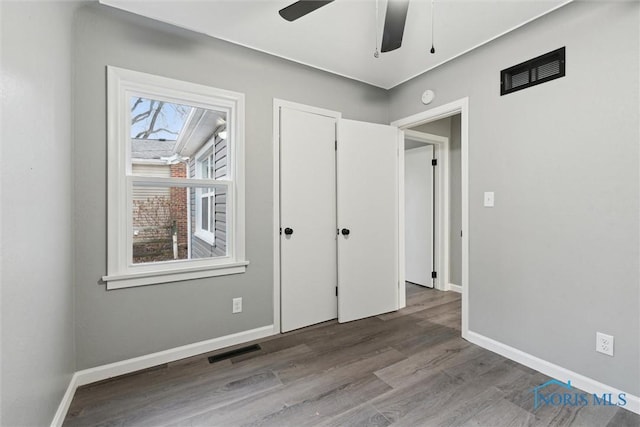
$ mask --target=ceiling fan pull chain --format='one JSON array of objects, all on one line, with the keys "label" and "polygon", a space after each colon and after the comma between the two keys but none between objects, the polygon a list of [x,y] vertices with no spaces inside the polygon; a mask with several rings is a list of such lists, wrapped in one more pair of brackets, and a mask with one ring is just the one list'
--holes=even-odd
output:
[{"label": "ceiling fan pull chain", "polygon": [[434,0],[431,0],[431,37],[432,45],[430,51],[431,54],[435,54],[434,41]]},{"label": "ceiling fan pull chain", "polygon": [[377,58],[379,57],[378,46],[378,14],[379,16],[378,9],[378,1],[380,0],[376,0],[375,5],[376,6],[375,11],[376,16],[375,17],[375,37],[376,41],[375,42],[375,46],[374,57]]}]

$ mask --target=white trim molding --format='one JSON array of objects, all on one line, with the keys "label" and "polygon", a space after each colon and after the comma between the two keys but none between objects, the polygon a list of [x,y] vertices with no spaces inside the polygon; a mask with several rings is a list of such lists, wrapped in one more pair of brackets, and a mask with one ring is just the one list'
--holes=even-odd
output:
[{"label": "white trim molding", "polygon": [[398,232],[397,234],[398,248],[397,260],[398,264],[398,310],[406,307],[406,292],[405,241],[405,237],[404,233],[405,227],[405,193],[404,189],[405,163],[405,131],[399,128],[397,146],[398,144],[397,159],[398,169],[397,177],[398,205],[397,209],[398,215]]},{"label": "white trim molding", "polygon": [[174,348],[109,364],[83,370],[76,372],[77,380],[77,386],[80,386],[96,382],[163,364],[209,352],[273,335],[274,331],[273,325],[269,325],[262,327],[237,333]]},{"label": "white trim molding", "polygon": [[591,394],[596,393],[598,394],[609,393],[617,394],[622,393],[626,394],[627,405],[619,407],[635,413],[640,414],[640,397],[625,392],[614,387],[609,386],[600,382],[547,361],[472,331],[468,331],[466,335],[467,340],[477,345],[542,373],[563,382],[570,380],[572,385],[581,390]]},{"label": "white trim molding", "polygon": [[54,417],[50,425],[52,427],[62,427],[68,411],[72,402],[75,392],[78,386],[77,383],[77,373],[74,373],[71,378],[70,382],[54,416]]},{"label": "white trim molding", "polygon": [[[467,97],[391,122],[391,125],[403,130],[423,124],[435,121],[458,114],[461,114],[461,184],[462,248],[462,274],[461,293],[462,301],[461,318],[461,336],[466,339],[469,326],[469,243],[469,166],[468,158],[469,144],[469,98]],[[403,271],[404,260],[402,260],[399,271]],[[399,280],[403,280],[402,273]]]},{"label": "white trim molding", "polygon": [[51,427],[57,427],[62,426],[75,392],[78,387],[122,375],[130,373],[205,353],[271,336],[280,333],[274,329],[274,325],[269,325],[233,334],[194,343],[109,364],[83,370],[76,372],[71,378],[70,383],[51,424]]},{"label": "white trim molding", "polygon": [[[450,274],[449,249],[450,229],[449,206],[449,138],[422,132],[407,129],[403,132],[405,140],[410,140],[432,145],[434,146],[434,151],[438,164],[435,185],[436,183],[436,190],[434,195],[436,208],[434,238],[436,248],[434,268],[438,276],[435,280],[435,289],[443,291],[449,290],[448,286]],[[400,177],[400,192],[404,193],[404,172]],[[404,233],[401,228],[402,241],[401,243],[404,247]],[[404,264],[404,256],[402,256],[400,265]]]},{"label": "white trim molding", "polygon": [[457,292],[458,293],[462,293],[462,287],[459,285],[458,285],[452,283],[448,283],[447,288],[446,290],[449,291]]},{"label": "white trim molding", "polygon": [[[102,277],[108,290],[232,274],[245,273],[248,263],[245,257],[245,186],[244,182],[245,100],[244,94],[194,83],[115,67],[107,65],[107,155],[108,159],[107,190],[107,275]],[[227,121],[226,130],[229,134],[227,174],[227,179],[213,179],[150,177],[133,174],[131,168],[132,158],[130,140],[131,116],[129,101],[133,96],[183,105],[224,114]],[[225,187],[227,196],[226,227],[226,256],[192,259],[181,259],[159,262],[133,263],[133,190],[135,186],[170,188],[175,187],[184,188]],[[190,203],[184,208],[189,209]]]}]

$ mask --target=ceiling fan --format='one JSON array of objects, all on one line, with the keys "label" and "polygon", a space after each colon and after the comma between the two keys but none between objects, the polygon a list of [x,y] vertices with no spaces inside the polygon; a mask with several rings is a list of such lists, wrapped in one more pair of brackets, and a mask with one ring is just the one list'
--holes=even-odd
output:
[{"label": "ceiling fan", "polygon": [[[409,0],[388,0],[381,47],[381,52],[389,52],[397,49],[401,47],[408,8],[409,4]],[[335,0],[299,0],[280,10],[279,13],[281,17],[288,21],[294,21],[334,1]],[[432,47],[432,53],[434,52]]]}]

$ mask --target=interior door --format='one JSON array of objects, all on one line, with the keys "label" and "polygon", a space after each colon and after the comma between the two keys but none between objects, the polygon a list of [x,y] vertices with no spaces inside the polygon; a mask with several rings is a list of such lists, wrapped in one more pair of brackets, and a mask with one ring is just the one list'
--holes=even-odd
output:
[{"label": "interior door", "polygon": [[338,321],[345,322],[398,310],[398,143],[401,133],[397,128],[376,124],[340,119],[338,127],[337,162],[337,206],[339,234],[338,239]]},{"label": "interior door", "polygon": [[434,157],[434,148],[431,144],[405,151],[405,264],[405,280],[422,286],[433,287],[433,280],[430,274],[433,270],[434,240],[433,226],[434,222],[434,193],[433,188],[434,184],[433,169],[431,162]]},{"label": "interior door", "polygon": [[336,229],[336,161],[335,156],[336,118],[282,107],[280,113],[280,166],[281,284],[281,328],[284,332],[332,319],[337,317],[336,288],[337,284]]}]

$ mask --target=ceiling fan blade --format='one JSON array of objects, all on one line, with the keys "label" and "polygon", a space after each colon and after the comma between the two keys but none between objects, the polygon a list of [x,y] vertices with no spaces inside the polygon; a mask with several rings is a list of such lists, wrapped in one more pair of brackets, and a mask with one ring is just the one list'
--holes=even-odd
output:
[{"label": "ceiling fan blade", "polygon": [[388,0],[382,40],[381,52],[387,52],[392,51],[401,47],[404,30],[407,14],[409,4],[409,0]]},{"label": "ceiling fan blade", "polygon": [[335,0],[300,0],[280,10],[279,13],[284,19],[291,22],[298,19],[303,16],[304,16],[313,11],[334,1]]}]

